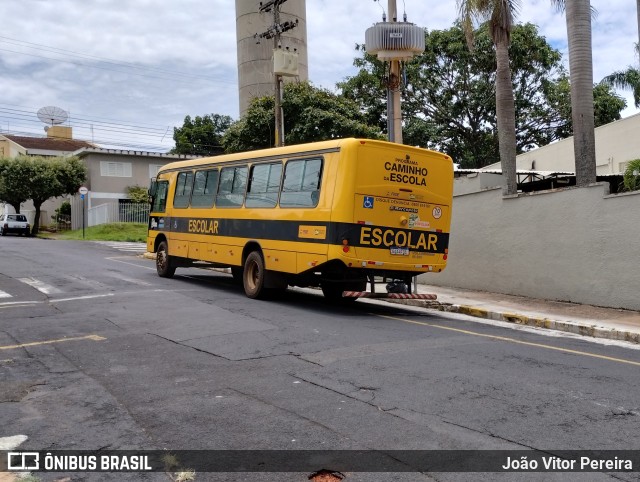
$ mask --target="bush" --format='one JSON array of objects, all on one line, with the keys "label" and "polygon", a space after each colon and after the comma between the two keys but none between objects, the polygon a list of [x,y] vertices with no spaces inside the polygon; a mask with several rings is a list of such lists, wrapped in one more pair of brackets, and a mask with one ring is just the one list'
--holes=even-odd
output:
[{"label": "bush", "polygon": [[624,189],[628,191],[640,190],[640,159],[636,159],[629,162],[627,166],[623,175],[623,181]]},{"label": "bush", "polygon": [[55,210],[55,215],[51,216],[55,222],[59,222],[63,221],[67,219],[71,216],[71,203],[68,201],[64,201],[59,208]]}]

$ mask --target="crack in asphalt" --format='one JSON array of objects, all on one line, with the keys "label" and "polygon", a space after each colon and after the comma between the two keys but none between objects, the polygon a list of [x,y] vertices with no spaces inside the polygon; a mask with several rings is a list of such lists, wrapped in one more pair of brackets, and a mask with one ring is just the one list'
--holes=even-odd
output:
[{"label": "crack in asphalt", "polygon": [[[281,357],[288,357],[290,356],[302,361],[318,366],[324,366],[305,359],[301,354],[293,352],[278,354],[271,354],[252,357],[248,357],[239,359],[234,359],[199,348],[171,339],[155,333],[146,333],[149,335],[155,336],[171,343],[203,353],[231,362],[240,362],[257,360]],[[196,340],[199,338],[194,338],[192,340]],[[184,341],[190,341],[189,339]]]}]

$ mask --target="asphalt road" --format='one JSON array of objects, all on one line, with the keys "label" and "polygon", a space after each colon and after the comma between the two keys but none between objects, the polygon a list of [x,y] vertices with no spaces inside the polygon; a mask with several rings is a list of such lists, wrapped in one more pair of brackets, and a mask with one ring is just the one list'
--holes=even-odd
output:
[{"label": "asphalt road", "polygon": [[[59,449],[375,449],[379,450],[448,449],[535,449],[552,453],[557,450],[639,449],[640,443],[640,351],[629,346],[604,344],[494,324],[484,324],[473,318],[362,300],[347,306],[330,305],[313,290],[291,290],[281,299],[267,301],[249,300],[228,274],[203,269],[178,269],[175,279],[158,278],[153,262],[127,251],[91,242],[59,241],[7,237],[0,240],[0,437],[22,434],[29,436],[23,447],[42,450]],[[638,480],[638,472],[573,474],[353,473],[346,474],[345,480]],[[195,480],[307,480],[308,473],[202,473]],[[169,480],[169,474],[129,474],[71,475],[71,480]],[[60,475],[38,474],[41,480],[56,480]]]}]

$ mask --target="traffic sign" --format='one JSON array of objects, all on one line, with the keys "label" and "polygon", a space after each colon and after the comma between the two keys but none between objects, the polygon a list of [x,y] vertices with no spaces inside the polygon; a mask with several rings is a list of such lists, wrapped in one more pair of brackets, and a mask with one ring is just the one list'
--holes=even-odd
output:
[{"label": "traffic sign", "polygon": [[83,186],[79,188],[79,193],[84,196],[85,195],[88,193],[88,188],[87,188]]}]

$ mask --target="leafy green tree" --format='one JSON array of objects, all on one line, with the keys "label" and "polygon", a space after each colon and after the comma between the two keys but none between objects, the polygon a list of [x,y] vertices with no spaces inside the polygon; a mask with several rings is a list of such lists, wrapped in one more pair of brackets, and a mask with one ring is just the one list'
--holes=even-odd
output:
[{"label": "leafy green tree", "polygon": [[171,154],[203,155],[207,156],[220,154],[223,152],[222,143],[222,137],[225,131],[229,128],[233,121],[230,116],[215,114],[210,115],[196,116],[193,120],[188,114],[185,118],[183,126],[174,128],[173,138],[176,144],[175,148],[171,150]]},{"label": "leafy green tree", "polygon": [[504,181],[503,194],[508,195],[517,194],[516,157],[516,145],[515,104],[509,56],[509,48],[514,22],[514,17],[519,7],[519,0],[457,0],[463,29],[467,37],[468,44],[473,48],[473,25],[477,22],[486,23],[495,48],[496,64],[495,89],[498,144],[503,177]]},{"label": "leafy green tree", "polygon": [[[460,24],[445,30],[425,31],[425,51],[405,65],[406,81],[402,99],[405,122],[403,132],[404,142],[445,152],[464,167],[475,168],[496,162],[499,158],[495,96],[495,57],[492,41],[486,29],[481,28],[475,32],[473,53],[467,48],[465,36]],[[518,25],[513,29],[510,55],[515,96],[517,131],[517,153],[547,143],[557,138],[556,131],[564,122],[559,113],[550,106],[546,97],[547,90],[562,68],[560,53],[551,47],[532,24]],[[384,64],[365,52],[353,62],[360,72],[337,85],[345,96],[358,101],[370,124],[378,124],[382,130],[386,127],[386,91],[379,81],[384,75]]]},{"label": "leafy green tree", "polygon": [[0,201],[5,202],[13,207],[16,213],[20,213],[21,205],[29,199],[29,192],[27,188],[29,184],[32,174],[28,157],[20,157],[15,159],[5,158],[0,158]]},{"label": "leafy green tree", "polygon": [[[593,89],[594,103],[594,126],[598,127],[620,119],[622,110],[626,108],[627,104],[625,99],[618,95],[616,93],[611,86],[603,81],[594,85]],[[573,131],[571,105],[571,90],[569,76],[564,74],[555,82],[550,84],[548,91],[548,99],[550,103],[558,112],[565,121],[558,125],[557,134],[559,138],[565,138],[571,136]]]},{"label": "leafy green tree", "polygon": [[34,221],[32,229],[32,235],[37,235],[39,228],[39,222],[42,204],[52,197],[75,194],[86,180],[86,165],[76,157],[67,158],[61,157],[52,158],[34,157],[30,159],[31,163],[32,177],[28,186],[29,196],[33,203],[35,211]]},{"label": "leafy green tree", "polygon": [[[285,144],[296,144],[347,137],[380,138],[379,127],[367,125],[367,117],[360,110],[358,105],[353,101],[324,89],[315,87],[307,82],[285,84],[282,106],[284,114],[285,132]],[[271,147],[274,143],[274,100],[272,96],[253,99],[245,115],[227,130],[222,141],[227,152],[236,152]]]},{"label": "leafy green tree", "polygon": [[[404,143],[444,151],[465,168],[478,168],[496,162],[499,158],[495,104],[495,59],[492,42],[485,27],[478,29],[474,35],[475,45],[472,53],[466,46],[464,33],[458,24],[446,30],[425,31],[425,52],[405,65],[407,86],[403,89]],[[552,48],[533,23],[514,26],[511,37],[510,58],[516,113],[516,150],[520,153],[569,136],[572,132],[569,76],[563,70],[561,53]],[[359,72],[338,85],[343,95],[356,101],[371,125],[377,124],[383,132],[386,128],[386,91],[379,81],[384,76],[384,65],[374,57],[363,52],[361,46],[356,47],[363,54],[353,61]],[[625,102],[610,89],[599,85],[594,90],[597,126],[620,118],[620,113],[625,107]]]},{"label": "leafy green tree", "polygon": [[0,198],[13,206],[19,213],[20,203],[30,199],[33,203],[35,212],[32,235],[36,235],[38,231],[42,204],[50,198],[76,193],[86,178],[86,166],[77,157],[67,158],[58,157],[54,158],[20,156],[14,159],[5,159],[0,162]]}]

